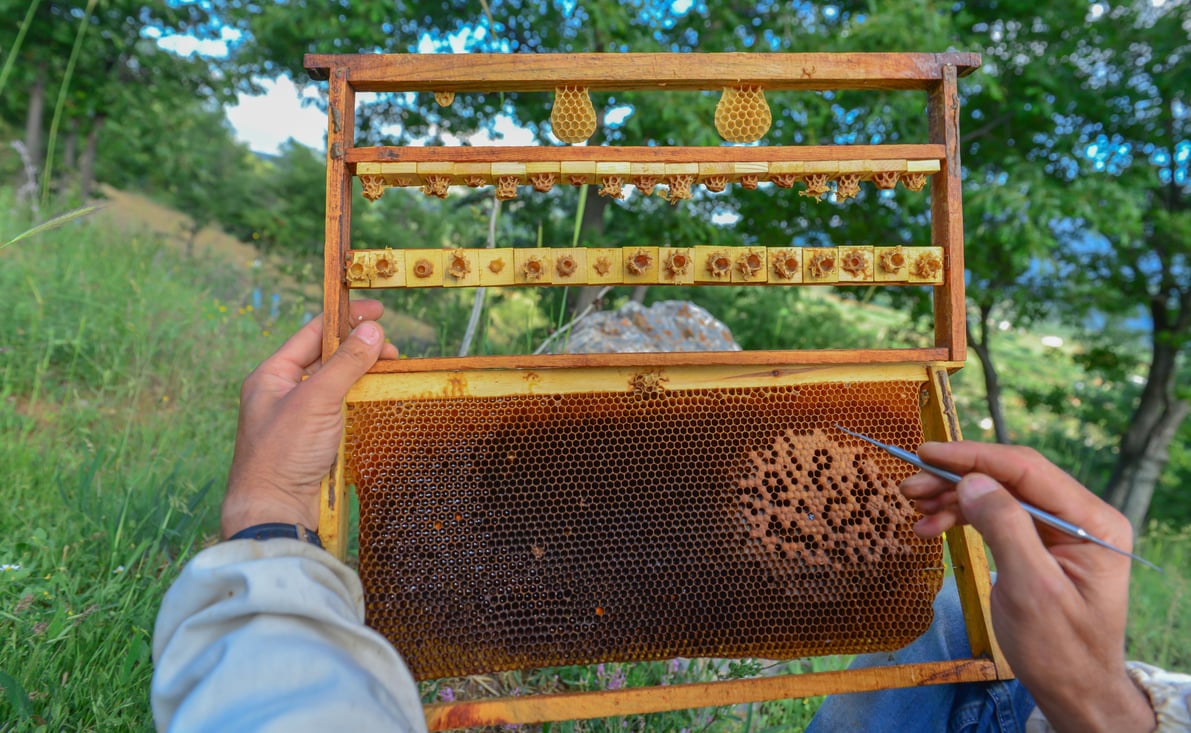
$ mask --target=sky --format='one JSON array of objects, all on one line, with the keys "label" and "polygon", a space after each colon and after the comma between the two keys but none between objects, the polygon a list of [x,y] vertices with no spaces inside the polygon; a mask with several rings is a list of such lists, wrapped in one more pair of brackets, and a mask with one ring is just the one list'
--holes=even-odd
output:
[{"label": "sky", "polygon": [[[277,154],[282,143],[291,138],[307,146],[318,149],[324,149],[327,118],[311,100],[318,98],[318,87],[312,82],[299,87],[291,80],[285,77],[259,80],[265,92],[260,95],[237,94],[237,104],[226,107],[226,112],[239,140],[245,143],[254,151],[267,154]],[[178,35],[159,38],[157,43],[162,47],[184,56],[195,54],[212,57],[222,57],[228,54],[228,42],[235,40],[236,31],[225,29],[223,38],[201,40],[190,36]]]}]

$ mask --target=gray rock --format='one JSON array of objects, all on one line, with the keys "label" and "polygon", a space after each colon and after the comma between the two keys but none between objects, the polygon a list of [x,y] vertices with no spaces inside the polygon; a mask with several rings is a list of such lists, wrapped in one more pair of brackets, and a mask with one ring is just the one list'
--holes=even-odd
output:
[{"label": "gray rock", "polygon": [[624,353],[714,351],[740,351],[727,327],[703,308],[685,301],[662,301],[647,308],[635,302],[630,302],[615,311],[593,312],[575,324],[570,333],[560,338],[557,348],[563,353]]}]

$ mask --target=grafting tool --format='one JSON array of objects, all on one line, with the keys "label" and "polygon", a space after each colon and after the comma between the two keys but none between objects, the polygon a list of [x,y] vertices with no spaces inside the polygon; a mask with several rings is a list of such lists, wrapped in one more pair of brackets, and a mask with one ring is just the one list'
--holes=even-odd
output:
[{"label": "grafting tool", "polygon": [[[1037,521],[1076,538],[1091,542],[1137,561],[1160,572],[1164,572],[1160,567],[1137,555],[1117,547],[1096,537],[1080,527],[1023,501],[1018,500],[1018,504],[1032,517]],[[836,424],[835,427],[846,433],[878,447],[890,454],[924,471],[956,484],[962,480],[963,476],[932,465],[925,462],[914,453],[855,432]]]}]

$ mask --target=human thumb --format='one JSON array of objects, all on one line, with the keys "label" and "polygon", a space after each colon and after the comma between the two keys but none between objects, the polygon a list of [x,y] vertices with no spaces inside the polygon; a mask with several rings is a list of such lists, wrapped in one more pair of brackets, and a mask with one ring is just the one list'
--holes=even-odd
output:
[{"label": "human thumb", "polygon": [[1045,559],[1047,552],[1029,516],[1021,507],[1016,499],[1000,484],[985,474],[973,473],[966,476],[957,486],[959,502],[964,518],[981,533],[991,549],[1000,572],[1029,572]]},{"label": "human thumb", "polygon": [[331,357],[307,383],[320,394],[336,402],[341,402],[352,385],[377,361],[384,343],[382,329],[376,322],[366,321],[356,326]]}]

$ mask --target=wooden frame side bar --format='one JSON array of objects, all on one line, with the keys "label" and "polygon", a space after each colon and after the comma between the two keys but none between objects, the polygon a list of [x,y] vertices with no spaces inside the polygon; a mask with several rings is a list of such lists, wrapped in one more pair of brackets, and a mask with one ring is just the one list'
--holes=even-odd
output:
[{"label": "wooden frame side bar", "polygon": [[789,365],[876,364],[946,361],[947,350],[939,348],[916,349],[735,351],[713,352],[614,353],[592,354],[551,354],[516,356],[436,357],[378,361],[367,373],[374,374],[437,371],[499,369],[519,369],[526,370],[579,367],[623,367],[728,366],[751,365],[778,370]]},{"label": "wooden frame side bar", "polygon": [[[355,93],[348,81],[349,70],[340,64],[332,72],[329,84],[325,235],[324,258],[324,302],[322,356],[324,362],[330,358],[349,331],[349,294],[345,282],[346,255],[350,249],[352,176],[345,160],[345,153],[353,145],[355,125]],[[347,492],[343,462],[343,437],[332,470],[322,484],[318,533],[325,547],[341,561],[346,556],[348,529]]]},{"label": "wooden frame side bar", "polygon": [[943,66],[953,66],[963,75],[981,66],[979,54],[963,52],[941,53],[723,53],[717,54],[621,53],[467,54],[465,64],[457,54],[411,54],[305,55],[304,65],[313,80],[325,80],[335,67],[346,67],[354,89],[367,92],[399,91],[512,92],[551,91],[559,85],[581,86],[597,91],[654,90],[706,90],[745,84],[762,85],[768,90],[791,89],[815,90],[836,89],[925,89],[940,79]]},{"label": "wooden frame side bar", "polygon": [[370,162],[465,162],[488,163],[498,162],[579,161],[588,162],[611,161],[674,163],[705,162],[762,162],[862,160],[945,160],[946,150],[944,144],[932,142],[923,144],[775,146],[743,147],[711,146],[506,146],[484,147],[434,146],[400,147],[390,146],[352,148],[346,151],[346,160],[354,172],[356,164]]},{"label": "wooden frame side bar", "polygon": [[861,692],[894,688],[993,680],[997,678],[994,664],[987,660],[968,659],[828,672],[782,675],[771,677],[584,693],[571,693],[434,704],[424,706],[429,730],[442,730],[511,724],[531,724],[553,721],[654,713],[684,709],[749,703],[850,692]]},{"label": "wooden frame side bar", "polygon": [[948,256],[944,264],[944,284],[934,292],[935,344],[949,348],[949,360],[963,362],[966,358],[966,311],[963,250],[964,244],[959,133],[957,74],[955,67],[948,65],[943,68],[943,77],[928,93],[929,134],[931,143],[942,144],[946,152],[942,170],[933,176],[931,187],[931,210],[932,244],[943,247]]},{"label": "wooden frame side bar", "polygon": [[[973,656],[989,658],[995,666],[998,679],[1008,679],[1014,676],[995,638],[990,610],[991,575],[982,537],[976,530],[967,525],[947,530],[946,537]],[[925,386],[927,398],[922,410],[925,438],[932,441],[957,441],[962,439],[956,408],[951,392],[947,369],[937,365],[928,366],[928,380]]]}]

